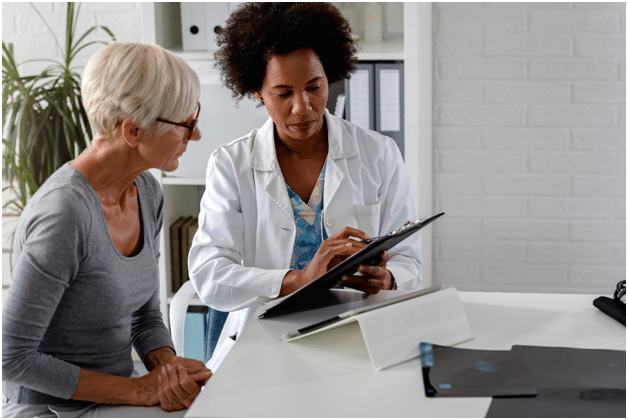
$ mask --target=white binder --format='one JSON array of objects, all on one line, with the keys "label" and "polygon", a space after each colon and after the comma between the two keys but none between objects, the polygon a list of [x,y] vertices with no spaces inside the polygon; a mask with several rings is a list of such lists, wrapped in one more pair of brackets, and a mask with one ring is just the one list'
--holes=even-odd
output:
[{"label": "white binder", "polygon": [[184,51],[203,51],[207,50],[207,35],[206,30],[207,26],[205,21],[206,9],[205,3],[201,2],[181,2],[181,17],[182,45]]},{"label": "white binder", "polygon": [[216,51],[218,48],[216,40],[217,35],[224,27],[229,16],[242,2],[207,2],[205,5],[205,19],[207,28],[206,32],[207,40],[207,51]]},{"label": "white binder", "polygon": [[[445,346],[452,346],[469,340],[473,338],[465,313],[457,292],[453,287],[428,293],[415,292],[405,296],[415,296],[406,299],[400,298],[391,299],[387,305],[385,301],[371,306],[350,311],[333,318],[302,329],[287,333],[282,336],[283,341],[291,341],[340,327],[346,328],[355,323],[359,326],[371,361],[376,371],[419,357],[419,346],[421,342],[428,342]],[[331,337],[335,340],[342,339],[343,334],[337,332]]]}]

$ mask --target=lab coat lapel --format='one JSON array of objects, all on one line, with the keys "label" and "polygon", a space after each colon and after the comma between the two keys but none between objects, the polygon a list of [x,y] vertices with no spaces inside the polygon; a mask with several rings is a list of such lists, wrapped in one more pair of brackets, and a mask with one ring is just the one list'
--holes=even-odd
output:
[{"label": "lab coat lapel", "polygon": [[252,169],[256,171],[256,178],[272,200],[276,205],[294,224],[292,207],[282,174],[279,168],[275,150],[274,139],[274,125],[272,119],[269,118],[265,124],[260,129],[257,134],[253,145],[249,164]]},{"label": "lab coat lapel", "polygon": [[[347,207],[343,200],[350,199],[350,196],[342,197],[342,192],[336,200],[336,195],[342,188],[343,181],[348,174],[347,159],[356,154],[358,150],[353,138],[342,125],[338,119],[326,111],[326,118],[328,133],[329,152],[328,157],[328,162],[325,176],[324,195],[324,199],[325,217],[339,215],[341,207]],[[328,225],[328,233],[334,234],[340,227],[332,228]]]}]

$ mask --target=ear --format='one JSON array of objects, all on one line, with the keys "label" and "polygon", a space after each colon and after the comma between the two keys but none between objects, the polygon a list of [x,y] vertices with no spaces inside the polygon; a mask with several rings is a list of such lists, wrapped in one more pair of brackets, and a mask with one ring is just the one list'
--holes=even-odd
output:
[{"label": "ear", "polygon": [[260,102],[264,103],[264,101],[260,91],[256,91],[252,93],[254,94],[254,95]]},{"label": "ear", "polygon": [[131,147],[135,147],[138,141],[143,134],[144,130],[135,123],[132,118],[127,118],[123,120],[121,127],[122,132],[122,136],[127,144]]}]

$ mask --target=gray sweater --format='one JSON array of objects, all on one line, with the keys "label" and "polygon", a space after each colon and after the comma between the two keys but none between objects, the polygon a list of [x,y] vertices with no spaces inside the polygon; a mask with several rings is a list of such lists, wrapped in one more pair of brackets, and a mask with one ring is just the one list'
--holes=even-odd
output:
[{"label": "gray sweater", "polygon": [[163,194],[155,178],[147,172],[136,179],[143,233],[143,244],[140,253],[127,259],[117,251],[108,232],[100,202],[87,180],[78,170],[67,164],[52,175],[31,199],[21,215],[15,234],[13,278],[3,310],[2,337],[3,394],[13,402],[36,404],[58,404],[67,402],[76,389],[81,368],[119,376],[129,376],[133,373],[132,345],[143,360],[147,353],[164,346],[174,347],[160,311],[158,272],[159,244],[158,237],[163,221]]}]

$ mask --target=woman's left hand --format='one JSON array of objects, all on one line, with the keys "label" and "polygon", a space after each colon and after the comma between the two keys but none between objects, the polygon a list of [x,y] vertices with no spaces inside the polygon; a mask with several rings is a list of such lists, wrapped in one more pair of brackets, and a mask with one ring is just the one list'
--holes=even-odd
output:
[{"label": "woman's left hand", "polygon": [[182,366],[186,371],[190,378],[196,382],[201,386],[206,384],[209,379],[212,376],[212,372],[208,369],[204,363],[198,360],[194,359],[184,358],[185,357],[174,356],[167,361],[167,363],[175,368]]},{"label": "woman's left hand", "polygon": [[362,264],[357,267],[357,272],[361,275],[346,275],[341,278],[340,285],[351,288],[363,291],[368,295],[375,294],[382,290],[390,290],[395,288],[395,282],[391,273],[386,267],[390,255],[384,250],[380,255],[381,261],[376,265],[368,265]]}]

